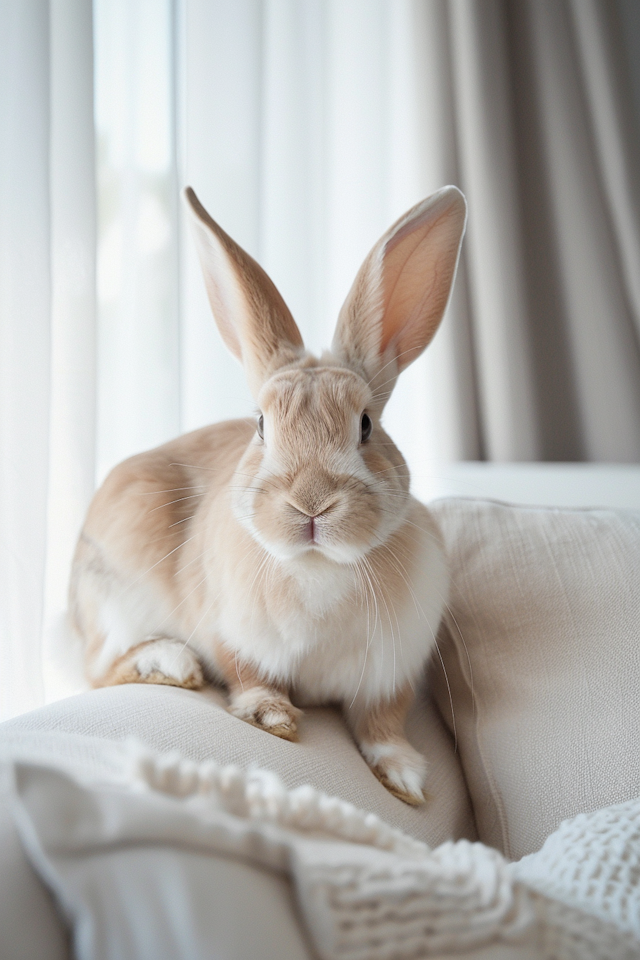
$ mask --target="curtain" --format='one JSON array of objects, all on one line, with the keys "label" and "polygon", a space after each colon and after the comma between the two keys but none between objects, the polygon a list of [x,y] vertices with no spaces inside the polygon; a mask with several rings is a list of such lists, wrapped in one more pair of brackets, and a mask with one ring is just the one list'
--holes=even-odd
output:
[{"label": "curtain", "polygon": [[0,715],[8,716],[73,689],[50,641],[63,612],[72,549],[93,490],[118,460],[204,423],[253,411],[241,370],[225,349],[214,325],[179,197],[180,186],[191,184],[216,220],[265,267],[279,286],[312,350],[328,345],[340,305],[365,254],[385,229],[407,208],[444,183],[458,183],[469,197],[469,228],[449,313],[428,352],[403,375],[386,413],[387,426],[409,461],[418,496],[451,459],[640,461],[640,199],[639,195],[640,21],[636,0],[92,0],[0,0]]},{"label": "curtain", "polygon": [[85,0],[20,0],[1,0],[0,5],[0,715],[9,716],[43,703],[46,682],[56,674],[56,665],[43,659],[43,625],[62,610],[73,544],[94,487],[95,377],[95,211],[91,4]]},{"label": "curtain", "polygon": [[471,204],[466,261],[478,397],[481,453],[488,460],[583,460],[637,462],[640,458],[640,268],[639,93],[637,65],[640,48],[640,21],[637,4],[602,0],[485,0],[451,0],[445,3],[453,85],[452,112],[457,135],[460,181]]}]

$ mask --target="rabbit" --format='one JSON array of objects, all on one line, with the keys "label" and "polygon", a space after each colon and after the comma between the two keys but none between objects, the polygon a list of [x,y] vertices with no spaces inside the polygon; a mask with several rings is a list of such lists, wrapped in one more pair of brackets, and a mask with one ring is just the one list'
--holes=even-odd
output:
[{"label": "rabbit", "polygon": [[410,804],[423,803],[427,762],[406,740],[403,723],[431,651],[448,594],[448,571],[439,532],[426,507],[410,495],[408,465],[381,425],[381,415],[400,372],[421,354],[434,335],[448,304],[466,221],[466,199],[456,187],[448,185],[412,208],[387,231],[365,260],[341,310],[331,348],[318,359],[306,352],[300,333],[281,295],[261,267],[213,221],[190,187],[184,191],[212,311],[226,346],[243,365],[257,408],[256,417],[208,425],[125,461],[112,470],[90,505],[72,565],[69,611],[71,627],[82,642],[87,679],[95,687],[133,682],[158,683],[196,689],[212,679],[226,686],[231,714],[285,740],[296,741],[302,706],[340,704],[357,746],[374,774],[392,794]]}]

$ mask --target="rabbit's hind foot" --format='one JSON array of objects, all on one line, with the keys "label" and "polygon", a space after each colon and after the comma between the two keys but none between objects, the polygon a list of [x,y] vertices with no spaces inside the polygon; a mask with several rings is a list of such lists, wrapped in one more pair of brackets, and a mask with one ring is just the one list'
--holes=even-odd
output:
[{"label": "rabbit's hind foot", "polygon": [[392,795],[410,805],[419,805],[425,802],[424,785],[426,779],[427,765],[425,758],[420,754],[406,741],[398,741],[383,743],[372,743],[362,742],[358,745],[364,757],[374,774]]},{"label": "rabbit's hind foot", "polygon": [[302,712],[292,705],[287,695],[265,686],[256,686],[248,689],[234,691],[230,697],[229,711],[234,716],[280,738],[294,742],[298,740],[297,722]]}]

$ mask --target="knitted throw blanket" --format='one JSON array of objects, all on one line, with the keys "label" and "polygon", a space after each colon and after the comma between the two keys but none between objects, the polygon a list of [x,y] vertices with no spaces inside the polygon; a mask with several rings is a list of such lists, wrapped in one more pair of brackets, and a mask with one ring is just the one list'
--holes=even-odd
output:
[{"label": "knitted throw blanket", "polygon": [[[13,761],[15,819],[24,846],[34,866],[53,893],[74,929],[74,949],[79,960],[102,960],[119,955],[133,956],[123,945],[150,940],[149,916],[136,908],[135,898],[119,896],[113,872],[118,870],[118,851],[128,851],[125,869],[131,890],[131,856],[154,845],[180,853],[194,850],[242,858],[290,877],[311,940],[321,960],[406,960],[469,950],[491,944],[523,945],[550,960],[614,960],[640,957],[640,800],[567,820],[547,841],[540,852],[509,865],[498,852],[479,843],[448,842],[434,850],[382,822],[379,818],[306,786],[288,791],[273,773],[189,761],[178,756],[158,756],[133,746],[118,748],[120,763],[111,755],[108,775],[98,778],[18,759]],[[192,930],[175,929],[175,942],[166,935],[153,954],[159,960],[182,956]],[[109,883],[102,876],[105,851],[111,854]],[[192,943],[190,956],[208,955],[202,944]],[[150,874],[144,878],[145,890],[160,880]],[[176,914],[173,923],[179,927],[189,922]],[[170,898],[176,894],[168,889],[159,893]]]}]

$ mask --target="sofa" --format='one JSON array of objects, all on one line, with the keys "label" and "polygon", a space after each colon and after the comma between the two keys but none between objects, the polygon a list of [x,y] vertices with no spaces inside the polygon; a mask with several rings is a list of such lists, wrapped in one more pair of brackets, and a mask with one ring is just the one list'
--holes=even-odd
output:
[{"label": "sofa", "polygon": [[[408,720],[408,738],[429,760],[428,799],[422,807],[410,807],[388,793],[362,760],[340,716],[330,707],[305,711],[299,744],[279,740],[229,715],[222,690],[190,691],[147,684],[93,690],[53,703],[0,725],[0,958],[22,958],[207,956],[232,960],[251,958],[462,956],[473,958],[640,957],[640,811],[636,805],[640,793],[640,466],[459,464],[449,466],[417,492],[428,498],[444,537],[452,575],[452,591],[434,657]],[[331,885],[345,858],[366,856],[352,877],[375,878],[384,861],[396,885],[386,891],[385,910],[372,915],[355,937],[354,912],[370,904],[354,879],[350,880],[351,915],[336,922],[337,887]],[[215,801],[219,843],[190,841],[214,815],[190,804],[195,785]],[[418,863],[412,888],[398,894],[402,856]],[[463,878],[480,879],[468,917],[461,905]],[[311,824],[291,816],[301,803],[325,812]],[[72,810],[104,840],[79,838]],[[145,844],[128,826],[119,839],[114,823],[137,823]],[[427,890],[423,867],[428,861],[435,885]],[[437,898],[439,907],[428,925],[423,919]],[[237,824],[252,819],[249,841]],[[136,773],[125,783],[134,756]],[[344,832],[351,822],[359,840]]]}]

